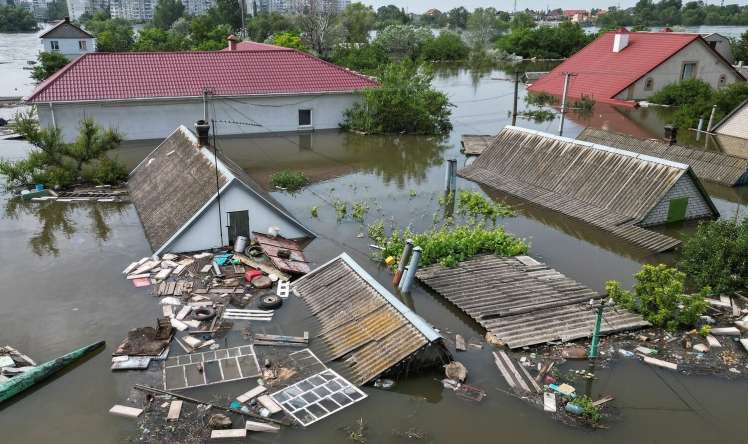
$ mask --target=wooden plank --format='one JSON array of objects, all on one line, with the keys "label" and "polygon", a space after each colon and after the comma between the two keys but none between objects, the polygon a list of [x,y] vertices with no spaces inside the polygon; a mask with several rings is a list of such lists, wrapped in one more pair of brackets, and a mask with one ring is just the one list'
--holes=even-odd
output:
[{"label": "wooden plank", "polygon": [[276,403],[269,395],[262,395],[257,398],[258,402],[264,407],[269,410],[271,415],[282,411],[281,406]]},{"label": "wooden plank", "polygon": [[466,351],[467,349],[466,345],[465,340],[460,334],[456,334],[455,339],[455,347],[457,351]]},{"label": "wooden plank", "polygon": [[276,432],[281,429],[277,426],[270,424],[253,421],[246,421],[245,429],[249,431],[262,432]]},{"label": "wooden plank", "polygon": [[267,388],[261,385],[259,385],[252,389],[237,397],[236,400],[241,403],[245,403],[254,398],[266,392]]},{"label": "wooden plank", "polygon": [[167,421],[177,421],[180,417],[183,401],[181,400],[172,400],[170,404],[169,409],[167,416]]},{"label": "wooden plank", "polygon": [[260,270],[267,274],[274,274],[278,276],[279,280],[286,281],[290,280],[290,276],[273,267],[266,264],[257,262],[242,254],[234,253],[234,257],[240,260],[243,264]]},{"label": "wooden plank", "polygon": [[211,439],[217,439],[238,438],[245,438],[247,433],[246,427],[241,429],[234,429],[212,430],[211,433]]},{"label": "wooden plank", "polygon": [[518,384],[521,389],[527,392],[531,392],[530,388],[516,369],[513,363],[507,354],[502,350],[500,350],[497,352],[500,359],[502,359],[510,373],[514,377]]},{"label": "wooden plank", "polygon": [[114,405],[108,412],[116,416],[120,416],[130,418],[135,418],[139,417],[142,413],[143,409],[121,405]]},{"label": "wooden plank", "polygon": [[611,401],[615,399],[615,397],[613,396],[605,396],[591,403],[594,406],[599,406]]},{"label": "wooden plank", "polygon": [[529,373],[525,366],[520,363],[518,366],[523,374],[530,383],[536,393],[541,393],[542,391],[541,387],[539,385],[535,380]]},{"label": "wooden plank", "polygon": [[309,336],[308,332],[305,332],[305,335],[300,337],[294,336],[288,336],[268,334],[254,334],[254,339],[262,341],[285,342],[291,342],[303,344],[308,344],[309,340]]},{"label": "wooden plank", "polygon": [[677,370],[677,364],[661,360],[644,355],[638,354],[639,356],[643,358],[644,362],[650,364],[657,366],[674,370]]}]

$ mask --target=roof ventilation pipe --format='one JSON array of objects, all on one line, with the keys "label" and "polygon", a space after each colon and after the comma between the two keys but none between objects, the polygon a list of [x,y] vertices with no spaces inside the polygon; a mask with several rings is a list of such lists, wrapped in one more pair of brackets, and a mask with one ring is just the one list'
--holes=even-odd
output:
[{"label": "roof ventilation pipe", "polygon": [[231,51],[236,51],[237,49],[237,44],[239,40],[236,36],[232,34],[227,38],[228,42],[228,50]]},{"label": "roof ventilation pipe", "polygon": [[614,35],[614,39],[612,51],[616,53],[619,53],[629,45],[629,40],[630,32],[625,28],[619,28]]},{"label": "roof ventilation pipe", "polygon": [[209,146],[209,140],[210,124],[203,120],[199,120],[195,123],[195,127],[198,139],[198,143],[200,147]]}]

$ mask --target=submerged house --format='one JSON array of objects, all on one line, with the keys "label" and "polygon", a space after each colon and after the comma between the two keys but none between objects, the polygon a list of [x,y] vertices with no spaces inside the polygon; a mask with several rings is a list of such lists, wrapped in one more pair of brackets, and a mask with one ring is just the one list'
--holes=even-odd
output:
[{"label": "submerged house", "polygon": [[117,129],[126,140],[164,139],[178,125],[192,125],[198,118],[215,122],[214,130],[219,136],[228,135],[282,132],[302,132],[339,128],[345,110],[361,100],[360,90],[378,87],[378,82],[372,78],[324,61],[304,52],[278,46],[259,44],[242,45],[230,40],[228,50],[200,52],[98,53],[84,54],[38,85],[25,102],[37,107],[40,124],[44,127],[59,128],[66,142],[75,139],[80,121],[85,117],[94,118],[101,126]]},{"label": "submerged house", "polygon": [[82,55],[96,51],[96,40],[94,36],[71,22],[69,17],[66,17],[54,25],[39,36],[44,52],[56,52],[60,53],[69,59],[74,59]]},{"label": "submerged house", "polygon": [[637,101],[645,100],[667,85],[689,79],[700,79],[716,89],[746,79],[716,49],[716,44],[708,42],[700,35],[695,33],[657,32],[631,32],[623,28],[605,33],[570,57],[547,74],[529,86],[528,91],[536,93],[543,92],[559,97],[563,94],[566,73],[571,73],[567,96],[575,100],[587,95],[598,102],[629,106],[635,106]]},{"label": "submerged house", "polygon": [[282,236],[290,239],[294,238],[315,237],[313,233],[292,216],[280,203],[253,181],[247,173],[219,150],[214,150],[208,142],[209,125],[199,121],[196,125],[197,136],[184,126],[178,127],[130,173],[127,184],[131,199],[136,209],[144,229],[147,240],[155,253],[196,251],[232,244],[238,235],[249,238],[251,232],[268,233],[270,227],[277,227]]},{"label": "submerged house", "polygon": [[507,125],[474,163],[458,172],[459,175],[507,194],[589,224],[616,238],[622,239],[649,251],[659,252],[666,251],[678,245],[679,240],[645,228],[678,221],[718,217],[718,211],[696,176],[688,165],[638,153]]},{"label": "submerged house", "polygon": [[293,282],[292,291],[304,302],[322,326],[318,337],[325,348],[319,352],[325,357],[324,361],[336,361],[341,363],[344,375],[357,385],[362,385],[387,372],[394,374],[412,372],[419,368],[439,366],[452,360],[445,347],[442,336],[422,318],[386,289],[348,255],[342,254]]}]

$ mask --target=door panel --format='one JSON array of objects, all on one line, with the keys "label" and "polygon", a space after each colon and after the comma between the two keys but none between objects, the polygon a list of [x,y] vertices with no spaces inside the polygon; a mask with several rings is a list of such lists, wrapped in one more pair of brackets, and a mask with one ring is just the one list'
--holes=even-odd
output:
[{"label": "door panel", "polygon": [[228,229],[229,241],[229,245],[233,245],[238,235],[239,236],[244,236],[249,238],[249,215],[247,209],[242,211],[228,212],[228,217],[229,225]]}]

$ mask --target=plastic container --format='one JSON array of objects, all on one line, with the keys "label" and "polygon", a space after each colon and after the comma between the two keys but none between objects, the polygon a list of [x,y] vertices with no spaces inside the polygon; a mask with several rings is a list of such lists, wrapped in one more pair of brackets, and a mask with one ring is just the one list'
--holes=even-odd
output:
[{"label": "plastic container", "polygon": [[247,246],[247,238],[244,236],[237,236],[237,237],[234,244],[234,251],[239,253],[243,253],[245,250]]},{"label": "plastic container", "polygon": [[276,226],[270,226],[268,229],[268,235],[272,237],[277,237],[280,233],[280,228]]},{"label": "plastic container", "polygon": [[44,184],[36,184],[35,186],[35,190],[38,192],[40,192],[44,190],[45,188]]}]

